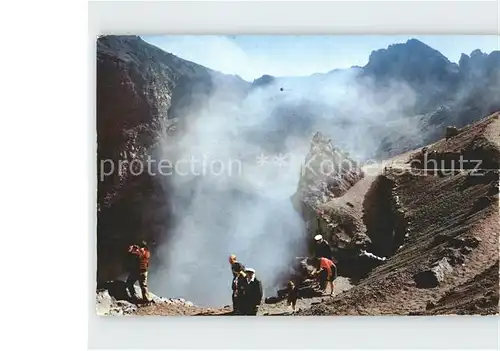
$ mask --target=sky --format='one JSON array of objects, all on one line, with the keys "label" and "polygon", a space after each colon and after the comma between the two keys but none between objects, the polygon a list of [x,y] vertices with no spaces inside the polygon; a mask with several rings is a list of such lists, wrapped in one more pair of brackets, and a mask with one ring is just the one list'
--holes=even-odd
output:
[{"label": "sky", "polygon": [[227,36],[203,35],[166,35],[164,36],[142,36],[144,40],[164,50],[182,58],[224,73],[238,75],[247,81],[251,81],[265,74],[276,76],[303,76],[315,73],[323,73],[338,68],[347,68],[353,66],[364,66],[368,61],[370,53],[374,50],[385,48],[392,44],[405,42],[411,38],[415,38],[438,50],[452,62],[458,62],[462,53],[470,54],[473,50],[478,49],[487,53],[499,49],[499,36],[458,35],[416,36],[390,35],[376,36],[344,35],[304,36],[289,35],[279,36],[249,35]]}]

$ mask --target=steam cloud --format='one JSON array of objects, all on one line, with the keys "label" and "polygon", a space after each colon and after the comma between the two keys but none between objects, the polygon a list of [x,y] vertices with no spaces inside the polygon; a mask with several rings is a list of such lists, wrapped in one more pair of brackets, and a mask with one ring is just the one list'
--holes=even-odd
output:
[{"label": "steam cloud", "polygon": [[[371,157],[381,142],[379,131],[392,130],[396,136],[417,135],[420,128],[417,120],[408,116],[415,103],[415,93],[405,84],[394,82],[384,88],[376,87],[367,78],[361,81],[355,77],[358,72],[354,69],[304,78],[281,78],[266,86],[252,89],[243,100],[229,99],[226,87],[218,87],[203,106],[185,110],[182,117],[185,128],[176,141],[167,138],[160,157],[167,159],[215,159],[223,161],[227,165],[230,160],[240,160],[242,167],[241,174],[175,175],[165,180],[170,182],[172,192],[166,195],[172,199],[175,222],[168,241],[159,250],[166,263],[151,276],[151,289],[164,296],[182,297],[201,305],[222,306],[231,302],[230,291],[231,275],[227,257],[233,252],[245,266],[256,268],[257,275],[263,282],[266,295],[273,294],[291,259],[304,252],[306,243],[305,224],[292,206],[290,198],[296,190],[300,174],[300,164],[308,152],[312,135],[318,130],[331,138],[334,144],[349,152],[354,159],[363,160]],[[260,165],[256,164],[256,155],[265,154],[271,158],[281,153],[291,154],[290,164],[280,168],[274,164]]]}]

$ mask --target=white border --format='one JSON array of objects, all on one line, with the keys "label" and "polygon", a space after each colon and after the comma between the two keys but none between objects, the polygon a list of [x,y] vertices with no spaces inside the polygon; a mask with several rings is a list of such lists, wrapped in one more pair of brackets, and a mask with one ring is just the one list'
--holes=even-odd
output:
[{"label": "white border", "polygon": [[187,1],[183,2],[173,1],[159,2],[137,1],[126,2],[118,1],[89,2],[89,25],[91,33],[148,35],[149,34],[241,34],[245,33],[264,34],[327,34],[497,34],[499,33],[498,14],[498,3],[494,0],[482,1],[337,1],[333,2],[321,1],[216,1]]},{"label": "white border", "polygon": [[[92,77],[89,92],[91,99],[90,120],[95,124],[95,39],[98,34],[184,34],[241,33],[326,34],[499,34],[498,5],[497,1],[440,2],[251,2],[119,2],[89,2],[89,59]],[[90,241],[90,248],[89,329],[89,346],[93,348],[242,348],[392,348],[396,347],[412,348],[498,349],[498,317],[318,317],[314,318],[298,317],[259,318],[252,320],[240,320],[221,317],[151,317],[109,318],[95,316],[95,236]],[[95,163],[92,159],[90,168],[91,187],[95,187]],[[95,153],[95,135],[90,138],[89,151]],[[90,204],[93,221],[91,228],[95,228],[94,204]]]}]

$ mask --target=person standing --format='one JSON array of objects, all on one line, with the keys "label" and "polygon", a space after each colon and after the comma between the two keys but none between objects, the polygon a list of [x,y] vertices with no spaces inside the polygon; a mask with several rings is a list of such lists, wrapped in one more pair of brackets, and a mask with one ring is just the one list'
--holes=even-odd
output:
[{"label": "person standing", "polygon": [[137,299],[134,286],[135,281],[139,281],[139,285],[142,293],[142,298],[147,304],[149,301],[149,296],[147,284],[147,278],[150,258],[151,256],[147,243],[143,240],[140,245],[133,245],[129,246],[128,251],[129,260],[128,265],[129,275],[127,279],[126,284],[132,299]]},{"label": "person standing", "polygon": [[290,280],[287,285],[287,305],[291,307],[292,312],[296,312],[296,305],[298,298],[298,289],[294,282],[295,281]]},{"label": "person standing", "polygon": [[262,284],[260,280],[256,278],[255,271],[253,268],[247,268],[245,271],[246,275],[247,283],[245,287],[245,293],[243,305],[244,315],[256,316],[263,297],[263,291]]},{"label": "person standing", "polygon": [[233,277],[232,284],[232,292],[233,314],[237,315],[241,313],[241,306],[242,302],[245,292],[246,278],[245,280],[246,275],[244,271],[245,269],[244,265],[237,261],[237,258],[235,254],[229,256],[229,260]]},{"label": "person standing", "polygon": [[315,244],[315,256],[318,257],[323,257],[332,260],[332,252],[331,248],[329,244],[322,236],[322,235],[317,234],[314,238],[316,243]]}]

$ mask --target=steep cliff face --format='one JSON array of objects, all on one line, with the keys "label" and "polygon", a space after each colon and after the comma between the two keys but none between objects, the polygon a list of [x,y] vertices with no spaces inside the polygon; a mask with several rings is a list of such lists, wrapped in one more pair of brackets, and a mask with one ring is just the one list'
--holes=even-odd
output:
[{"label": "steep cliff face", "polygon": [[297,191],[292,198],[295,207],[302,215],[306,223],[309,240],[317,234],[321,234],[330,244],[335,253],[337,259],[351,258],[358,255],[360,249],[365,248],[368,239],[362,230],[362,223],[352,212],[352,204],[335,203],[364,177],[364,173],[359,166],[357,162],[351,159],[348,154],[333,146],[332,141],[318,132],[314,135],[309,152],[302,168]]},{"label": "steep cliff face", "polygon": [[318,131],[312,139],[311,146],[301,170],[301,175],[297,192],[294,196],[299,198],[313,208],[316,208],[323,203],[327,202],[333,198],[341,196],[359,180],[363,177],[363,173],[359,167],[357,162],[349,158],[348,154],[337,148],[332,144],[331,140],[327,138]]},{"label": "steep cliff face", "polygon": [[153,160],[159,157],[158,149],[161,143],[175,135],[184,126],[179,122],[187,113],[194,113],[203,106],[217,87],[219,95],[229,99],[239,99],[245,92],[249,84],[237,77],[224,75],[188,61],[179,58],[145,42],[137,36],[102,36],[97,41],[97,138],[98,226],[97,231],[98,281],[116,278],[121,271],[122,251],[131,241],[146,239],[152,242],[158,242],[170,225],[170,207],[168,194],[169,180],[154,178],[155,171],[148,172],[147,163],[148,156]]},{"label": "steep cliff face", "polygon": [[[245,94],[248,84],[237,77],[224,75],[194,63],[179,58],[145,42],[137,36],[103,36],[97,42],[97,114],[98,160],[110,159],[114,161],[121,159],[133,160],[149,153],[151,148],[166,129],[170,128],[176,118],[184,116],[188,111],[193,113],[204,105],[217,86],[219,95],[225,93],[227,98],[239,98]],[[129,172],[125,169],[121,178],[117,175],[106,178],[102,183],[104,191],[100,192],[99,202],[106,206],[114,195],[107,190],[120,185]]]},{"label": "steep cliff face", "polygon": [[[171,73],[171,69],[161,69],[161,61],[153,60],[154,55],[169,58],[166,54],[154,50],[143,44],[138,37],[100,37],[97,42],[97,124],[98,212],[97,244],[98,264],[98,281],[114,278],[120,273],[120,253],[130,241],[149,232],[143,216],[147,213],[146,205],[153,199],[157,189],[148,174],[129,166],[144,160],[154,146],[162,132],[171,103],[171,96],[174,85],[174,77]],[[163,200],[156,198],[160,207],[165,205]],[[145,235],[144,239],[150,239],[150,235]]]}]

